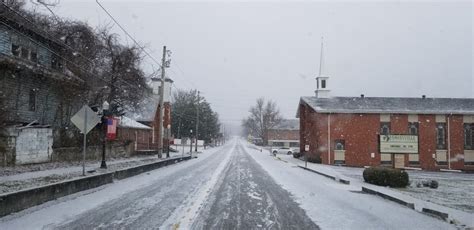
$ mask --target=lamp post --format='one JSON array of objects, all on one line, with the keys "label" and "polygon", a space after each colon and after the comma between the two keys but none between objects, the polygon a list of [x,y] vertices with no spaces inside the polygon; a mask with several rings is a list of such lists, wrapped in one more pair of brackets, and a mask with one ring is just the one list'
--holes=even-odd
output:
[{"label": "lamp post", "polygon": [[102,120],[103,132],[102,155],[102,159],[101,163],[100,168],[105,169],[107,168],[105,157],[106,147],[107,136],[106,138],[107,132],[107,117],[109,113],[109,103],[106,101],[104,101],[102,105]]},{"label": "lamp post", "polygon": [[193,140],[192,135],[193,131],[191,128],[190,133],[190,154],[192,158],[192,150],[193,144]]},{"label": "lamp post", "polygon": [[170,136],[171,132],[171,126],[169,123],[167,126],[167,140],[166,138],[167,146],[167,153],[166,158],[169,158],[170,156],[170,140],[171,134]]}]

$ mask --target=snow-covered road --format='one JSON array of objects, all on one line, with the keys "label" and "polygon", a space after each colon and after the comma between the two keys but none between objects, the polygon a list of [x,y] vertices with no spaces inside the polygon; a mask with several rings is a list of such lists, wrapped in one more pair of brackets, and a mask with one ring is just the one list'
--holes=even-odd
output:
[{"label": "snow-covered road", "polygon": [[267,153],[251,149],[242,141],[234,139],[224,146],[208,150],[196,159],[184,162],[110,184],[96,189],[65,197],[0,219],[0,229],[174,229],[319,229],[362,229],[448,229],[452,227],[446,223],[421,214],[407,208],[374,196],[351,191],[351,187],[347,186],[276,160]]}]

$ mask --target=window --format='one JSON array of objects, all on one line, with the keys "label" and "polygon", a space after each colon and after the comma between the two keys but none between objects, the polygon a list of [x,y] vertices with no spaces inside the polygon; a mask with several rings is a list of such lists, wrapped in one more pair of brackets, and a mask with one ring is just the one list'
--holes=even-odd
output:
[{"label": "window", "polygon": [[297,142],[290,142],[290,147],[298,147],[301,145]]},{"label": "window", "polygon": [[464,124],[464,149],[469,150],[474,150],[474,134],[474,124]]},{"label": "window", "polygon": [[29,57],[29,50],[27,48],[23,47],[21,47],[21,58],[26,59],[30,58]]},{"label": "window", "polygon": [[35,111],[36,109],[36,92],[33,88],[31,91],[30,89],[29,96],[29,110],[31,111]]},{"label": "window", "polygon": [[321,88],[324,88],[322,89],[326,88],[326,80],[321,80]]},{"label": "window", "polygon": [[446,132],[445,123],[437,123],[436,126],[436,141],[437,149],[446,149]]},{"label": "window", "polygon": [[380,134],[383,135],[389,135],[390,133],[390,123],[386,122],[384,122],[380,124]]},{"label": "window", "polygon": [[30,51],[30,60],[33,62],[37,62],[38,61],[37,54],[37,53],[32,51],[31,53]]},{"label": "window", "polygon": [[62,65],[59,60],[59,57],[58,57],[54,55],[53,57],[52,55],[51,62],[51,68],[58,70],[62,68]]},{"label": "window", "polygon": [[11,47],[12,54],[13,56],[20,57],[20,52],[21,52],[20,48],[21,47],[15,44],[12,44],[12,49]]},{"label": "window", "polygon": [[418,135],[418,123],[416,122],[409,122],[408,127],[408,133],[411,135]]},{"label": "window", "polygon": [[340,140],[335,140],[335,150],[345,150],[345,141],[343,140],[338,139]]},{"label": "window", "polygon": [[279,147],[283,147],[284,145],[284,143],[282,142],[273,142],[273,146]]}]

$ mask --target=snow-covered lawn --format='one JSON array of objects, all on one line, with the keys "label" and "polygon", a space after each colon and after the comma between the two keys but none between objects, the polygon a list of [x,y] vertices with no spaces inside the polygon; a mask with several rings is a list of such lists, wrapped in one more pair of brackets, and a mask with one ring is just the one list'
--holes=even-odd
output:
[{"label": "snow-covered lawn", "polygon": [[[20,166],[10,167],[3,167],[0,173],[0,194],[7,193],[33,187],[35,187],[70,179],[76,178],[82,176],[82,164],[78,161],[73,162],[55,162]],[[100,161],[86,161],[86,171],[94,171],[86,173],[86,175],[91,175],[110,172],[125,168],[159,161],[167,158],[158,159],[156,155],[151,156],[136,156],[128,158],[107,159],[107,169],[100,169]],[[170,157],[176,157],[184,155],[179,153],[170,153]]]},{"label": "snow-covered lawn", "polygon": [[[407,170],[411,185],[406,188],[390,188],[415,198],[471,213],[474,213],[474,174],[447,172],[432,172],[411,170]],[[363,182],[362,174],[364,169],[362,168],[335,166],[320,165],[319,167],[328,170],[333,170],[341,175]],[[417,187],[416,184],[424,180],[437,180],[440,186],[436,189],[432,189],[428,187]],[[300,163],[304,161],[296,159],[286,159],[290,156],[283,156],[284,159]]]},{"label": "snow-covered lawn", "polygon": [[[449,214],[451,218],[469,226],[474,226],[474,216],[473,212],[474,198],[474,175],[470,174],[441,172],[407,171],[412,182],[412,186],[402,189],[376,186],[364,182],[362,175],[364,168],[337,166],[332,166],[320,164],[316,164],[308,162],[308,168],[330,175],[340,178],[346,179],[350,181],[351,185],[360,187],[363,186],[376,190],[415,204],[417,211],[424,207],[435,209]],[[427,179],[434,179],[438,181],[439,185],[438,189],[420,188],[416,188],[416,182]],[[276,155],[280,159],[295,165],[305,166],[305,162],[288,155]]]}]

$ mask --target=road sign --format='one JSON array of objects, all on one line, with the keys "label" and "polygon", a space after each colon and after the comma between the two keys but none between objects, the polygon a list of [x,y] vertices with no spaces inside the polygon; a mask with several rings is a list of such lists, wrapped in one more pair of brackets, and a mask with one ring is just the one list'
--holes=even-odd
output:
[{"label": "road sign", "polygon": [[309,145],[305,145],[305,151],[309,151],[310,146]]},{"label": "road sign", "polygon": [[[82,132],[80,133],[87,134],[93,128],[101,121],[99,117],[91,108],[86,105],[85,105],[71,118],[71,122]],[[84,129],[85,127],[85,131],[84,133]],[[87,120],[86,118],[87,115]]]}]

